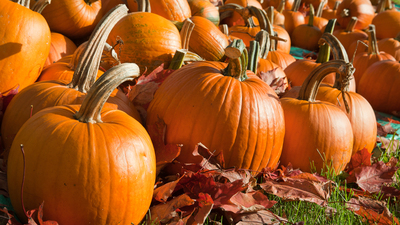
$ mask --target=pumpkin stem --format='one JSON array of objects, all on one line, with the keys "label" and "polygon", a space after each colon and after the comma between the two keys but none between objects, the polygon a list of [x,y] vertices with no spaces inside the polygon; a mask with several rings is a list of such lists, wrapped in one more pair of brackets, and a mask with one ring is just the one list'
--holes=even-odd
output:
[{"label": "pumpkin stem", "polygon": [[220,20],[222,20],[226,18],[232,17],[234,12],[237,11],[238,13],[242,13],[240,12],[243,8],[243,7],[237,4],[230,3],[217,8],[219,11],[220,16]]},{"label": "pumpkin stem", "polygon": [[257,68],[259,60],[260,50],[260,45],[258,41],[252,40],[254,41],[250,41],[249,55],[248,58],[248,65],[247,70],[249,70],[253,72],[255,74],[257,74]]},{"label": "pumpkin stem", "polygon": [[94,82],[97,76],[97,71],[99,67],[103,50],[103,47],[106,42],[108,36],[115,24],[122,18],[127,15],[128,8],[124,4],[120,4],[107,13],[98,24],[95,29],[92,33],[89,39],[87,47],[81,57],[74,73],[72,81],[68,86],[84,93],[86,93]]},{"label": "pumpkin stem", "polygon": [[276,10],[278,11],[276,12],[282,13],[285,7],[286,1],[287,0],[281,0]]},{"label": "pumpkin stem", "polygon": [[355,26],[358,21],[358,18],[356,17],[352,17],[345,30],[345,32],[350,33],[354,31]]},{"label": "pumpkin stem", "polygon": [[338,9],[338,5],[339,6],[341,2],[340,1],[336,1],[333,8],[334,11]]},{"label": "pumpkin stem", "polygon": [[190,51],[187,51],[184,58],[184,62],[188,62],[201,61],[205,61],[202,57],[195,53]]},{"label": "pumpkin stem", "polygon": [[349,17],[350,15],[350,10],[348,9],[343,9],[343,10],[340,14],[341,17]]},{"label": "pumpkin stem", "polygon": [[267,18],[268,18],[270,23],[273,24],[274,24],[274,7],[272,6],[268,7],[266,10]]},{"label": "pumpkin stem", "polygon": [[30,7],[30,0],[11,0],[14,2],[29,9]]},{"label": "pumpkin stem", "polygon": [[137,1],[138,8],[138,12],[149,12],[150,14],[151,10],[151,6],[149,0],[137,0],[136,3]]},{"label": "pumpkin stem", "polygon": [[332,60],[322,64],[313,70],[306,79],[301,87],[298,99],[301,100],[305,100],[310,102],[314,102],[319,88],[322,81],[326,76],[333,72],[340,74],[341,77],[351,77],[355,70],[351,63],[346,62],[343,60]]},{"label": "pumpkin stem", "polygon": [[368,48],[368,53],[369,55],[374,54],[378,54],[379,56],[379,51],[377,43],[376,34],[375,25],[371,24],[369,25],[368,34],[368,39],[369,43]]},{"label": "pumpkin stem", "polygon": [[34,5],[33,4],[32,11],[34,11],[41,14],[42,12],[45,8],[47,6],[51,3],[51,0],[41,0],[37,1]]},{"label": "pumpkin stem", "polygon": [[320,2],[320,3],[317,10],[315,14],[316,17],[321,17],[322,15],[323,9],[326,1],[324,1]]},{"label": "pumpkin stem", "polygon": [[[330,48],[329,44],[322,44],[319,49],[318,56],[316,60],[316,63],[321,63],[328,62],[330,57]],[[327,25],[324,31],[324,33],[328,33],[332,34],[336,21],[336,19],[332,19],[330,20],[329,20]]]},{"label": "pumpkin stem", "polygon": [[268,55],[270,47],[270,41],[269,34],[268,32],[264,30],[260,30],[260,32],[258,32],[255,38],[255,42],[256,41],[259,43],[260,47],[260,56],[262,59],[266,59]]},{"label": "pumpkin stem", "polygon": [[98,1],[99,0],[85,0],[84,2],[88,5],[90,6],[94,3]]},{"label": "pumpkin stem", "polygon": [[29,218],[29,216],[26,210],[24,205],[23,194],[24,185],[26,176],[26,161],[24,149],[23,144],[21,144],[20,147],[22,153],[23,163],[23,171],[21,187],[21,203],[23,211],[26,217]]},{"label": "pumpkin stem", "polygon": [[88,123],[101,123],[101,111],[105,103],[109,97],[112,92],[123,82],[132,80],[140,75],[140,69],[136,64],[132,63],[124,63],[111,68],[104,73],[93,85],[88,92],[83,102],[79,111],[75,115],[74,113],[74,118],[81,122]]},{"label": "pumpkin stem", "polygon": [[307,25],[311,27],[313,27],[314,15],[314,8],[312,4],[310,4],[309,7],[309,20]]},{"label": "pumpkin stem", "polygon": [[185,57],[187,50],[181,50],[177,49],[175,53],[173,58],[168,68],[169,69],[176,70],[182,67]]},{"label": "pumpkin stem", "polygon": [[229,37],[229,28],[227,24],[221,24],[223,25],[219,25],[219,29],[228,37]]},{"label": "pumpkin stem", "polygon": [[293,4],[292,9],[293,12],[297,12],[298,11],[301,4],[301,0],[295,0]]},{"label": "pumpkin stem", "polygon": [[248,78],[246,73],[247,71],[248,55],[246,47],[241,39],[234,39],[225,50],[225,54],[229,59],[229,61],[228,66],[221,72],[226,76],[230,76],[242,81],[246,80]]},{"label": "pumpkin stem", "polygon": [[[334,60],[342,60],[347,63],[349,63],[349,60],[346,52],[343,46],[337,38],[333,35],[329,33],[324,33],[321,37],[319,41],[319,45],[324,44],[330,46],[332,50]],[[348,80],[352,79],[352,77],[348,78],[344,77],[341,77],[340,74],[336,73],[335,82],[333,86],[335,88],[346,91],[349,91],[349,85]]]},{"label": "pumpkin stem", "polygon": [[188,18],[184,21],[181,31],[180,29],[180,35],[182,43],[182,49],[186,49],[187,50],[189,49],[189,45],[190,37],[194,28],[195,24]]}]

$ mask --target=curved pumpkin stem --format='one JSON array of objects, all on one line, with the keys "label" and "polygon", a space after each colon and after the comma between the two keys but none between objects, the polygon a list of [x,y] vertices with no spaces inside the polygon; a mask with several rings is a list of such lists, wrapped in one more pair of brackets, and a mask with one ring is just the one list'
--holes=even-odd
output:
[{"label": "curved pumpkin stem", "polygon": [[68,86],[84,93],[86,93],[94,82],[97,76],[97,71],[99,67],[103,50],[103,47],[106,42],[108,36],[115,24],[122,18],[127,15],[128,9],[125,5],[121,4],[116,7],[111,11],[104,16],[95,29],[90,37],[87,47],[81,57],[74,73],[72,81]]},{"label": "curved pumpkin stem", "polygon": [[85,50],[86,50],[88,43],[88,41],[87,41],[78,46],[78,47],[74,52],[70,61],[69,66],[72,70],[76,70],[75,69],[79,62],[80,58]]},{"label": "curved pumpkin stem", "polygon": [[51,2],[51,0],[40,0],[38,1],[33,5],[32,10],[33,11],[37,12],[41,14],[47,5],[48,6]]},{"label": "curved pumpkin stem", "polygon": [[[316,63],[324,63],[329,61],[330,55],[330,48],[329,44],[325,44],[326,42],[325,40],[321,40],[319,44],[320,46],[318,56],[316,60]],[[333,19],[329,20],[324,32],[325,33],[327,33],[332,34],[336,21],[336,19]],[[334,59],[338,59],[340,58],[336,58]],[[330,38],[329,36],[328,38]]]},{"label": "curved pumpkin stem", "polygon": [[94,84],[90,89],[85,98],[82,104],[80,110],[73,117],[81,122],[88,123],[101,123],[101,111],[105,103],[113,91],[123,82],[132,80],[140,75],[140,69],[136,64],[132,63],[125,63],[113,67],[104,73]]},{"label": "curved pumpkin stem", "polygon": [[29,9],[30,7],[30,0],[11,0],[14,2]]},{"label": "curved pumpkin stem", "polygon": [[336,1],[333,8],[334,11],[338,9],[338,5],[339,6],[341,2],[340,1]]},{"label": "curved pumpkin stem", "polygon": [[272,6],[268,7],[266,10],[267,18],[268,18],[270,23],[273,24],[274,24],[274,16],[275,12],[274,11],[274,7]]},{"label": "curved pumpkin stem", "polygon": [[190,51],[187,51],[184,58],[184,62],[189,62],[200,61],[204,61],[206,60],[202,58],[202,57],[195,53]]},{"label": "curved pumpkin stem", "polygon": [[187,50],[189,49],[189,45],[190,37],[195,26],[195,25],[188,17],[184,22],[181,30],[180,31],[180,35],[182,43],[182,49],[186,49]]},{"label": "curved pumpkin stem", "polygon": [[241,39],[235,39],[225,50],[225,54],[229,59],[229,61],[228,66],[221,72],[226,76],[230,76],[242,81],[246,80],[248,78],[246,73],[247,71],[248,55],[246,47]]},{"label": "curved pumpkin stem", "polygon": [[356,17],[352,17],[345,30],[345,32],[349,33],[354,31],[355,26],[358,20],[358,18]]},{"label": "curved pumpkin stem", "polygon": [[249,55],[248,58],[248,65],[247,70],[249,70],[253,72],[255,74],[257,74],[257,68],[259,60],[260,50],[260,45],[258,41],[252,40],[254,41],[250,41]]},{"label": "curved pumpkin stem", "polygon": [[256,41],[259,43],[260,47],[260,58],[265,59],[267,58],[269,52],[270,46],[270,41],[269,34],[268,32],[264,30],[260,30],[260,32],[258,32],[255,38],[255,42]]},{"label": "curved pumpkin stem", "polygon": [[240,14],[242,9],[243,11],[243,7],[237,4],[230,3],[217,8],[219,11],[220,16],[220,20],[222,20],[226,18],[232,17],[232,16],[235,10],[236,11]]},{"label": "curved pumpkin stem", "polygon": [[332,60],[322,64],[313,70],[310,74],[306,79],[301,87],[298,99],[301,100],[305,100],[310,102],[314,102],[319,88],[322,81],[326,76],[333,72],[339,73],[341,77],[351,77],[355,70],[351,63],[346,62],[343,60]]},{"label": "curved pumpkin stem", "polygon": [[222,24],[218,26],[220,27],[219,28],[222,32],[223,33],[228,37],[229,37],[229,28],[227,24]]},{"label": "curved pumpkin stem", "polygon": [[138,8],[138,12],[149,12],[150,14],[151,10],[151,6],[149,0],[138,0],[137,2]]},{"label": "curved pumpkin stem", "polygon": [[276,10],[280,13],[282,13],[285,7],[286,1],[287,0],[281,0]]},{"label": "curved pumpkin stem", "polygon": [[374,54],[378,54],[379,56],[379,51],[377,43],[376,34],[375,25],[371,24],[369,25],[368,34],[368,39],[369,43],[368,48],[368,53],[369,55]]}]

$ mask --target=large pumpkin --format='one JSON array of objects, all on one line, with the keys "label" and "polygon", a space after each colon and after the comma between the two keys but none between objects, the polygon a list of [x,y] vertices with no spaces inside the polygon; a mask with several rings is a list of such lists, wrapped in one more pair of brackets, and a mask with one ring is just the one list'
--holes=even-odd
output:
[{"label": "large pumpkin", "polygon": [[[35,115],[26,122],[17,136],[10,152],[7,172],[9,193],[12,204],[19,218],[27,221],[21,203],[21,184],[24,179],[23,202],[26,209],[36,209],[44,200],[44,220],[54,220],[61,224],[94,224],[98,225],[115,224],[138,224],[147,212],[151,202],[156,174],[155,155],[151,140],[143,126],[136,120],[121,111],[110,108],[105,101],[113,90],[123,81],[128,80],[139,75],[139,68],[135,65],[120,65],[111,69],[92,86],[82,105],[59,106],[46,109]],[[24,153],[20,152],[22,144]]]},{"label": "large pumpkin", "polygon": [[333,72],[337,72],[341,73],[351,71],[352,67],[351,64],[347,64],[342,60],[333,60],[317,67],[309,76],[311,79],[305,81],[302,87],[298,98],[282,98],[281,101],[285,116],[286,131],[284,144],[281,159],[281,163],[284,165],[291,163],[294,167],[299,168],[303,171],[310,171],[313,166],[318,173],[322,169],[328,167],[334,170],[336,174],[340,173],[345,167],[350,160],[353,149],[353,134],[351,124],[345,113],[337,107],[331,103],[320,101],[314,101],[323,77]]},{"label": "large pumpkin", "polygon": [[4,95],[18,87],[20,91],[27,86],[35,82],[39,76],[45,62],[49,53],[51,41],[51,36],[49,27],[45,19],[38,13],[30,10],[23,6],[8,0],[0,0],[0,22],[1,26],[0,31],[0,93]]},{"label": "large pumpkin", "polygon": [[[222,153],[227,167],[235,167],[258,171],[267,166],[274,167],[278,163],[283,142],[284,130],[283,112],[277,96],[270,87],[250,71],[246,71],[246,60],[243,52],[241,57],[238,49],[236,52],[233,47],[228,47],[226,53],[231,59],[229,64],[218,62],[195,62],[181,68],[170,75],[163,83],[157,91],[148,109],[147,126],[151,126],[161,119],[166,123],[166,143],[183,144],[180,155],[177,160],[183,162],[201,162],[200,158],[192,155],[195,146],[200,142],[209,148],[216,151],[215,154]],[[238,42],[244,43],[240,40],[235,40],[231,46]],[[244,44],[239,47],[244,50]]]}]

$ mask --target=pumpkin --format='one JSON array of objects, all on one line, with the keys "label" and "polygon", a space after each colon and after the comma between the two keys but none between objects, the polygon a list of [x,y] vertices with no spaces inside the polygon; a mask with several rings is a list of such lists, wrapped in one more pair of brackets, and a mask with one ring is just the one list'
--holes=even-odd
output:
[{"label": "pumpkin", "polygon": [[[127,7],[124,5],[120,5],[103,18],[103,22],[99,23],[91,37],[89,44],[82,56],[74,72],[72,82],[63,80],[45,81],[35,83],[29,86],[14,96],[7,108],[3,118],[1,129],[3,143],[5,148],[6,154],[10,148],[15,136],[24,123],[32,116],[42,109],[58,105],[77,104],[82,103],[83,99],[87,92],[94,82],[96,78],[103,48],[98,46],[104,45],[107,35],[118,20],[127,14]],[[116,91],[109,100],[113,107],[120,109],[140,121],[140,115],[126,96],[121,91]]]},{"label": "pumpkin", "polygon": [[[322,13],[324,5],[324,2],[321,2],[315,13],[315,15],[313,15],[313,26],[317,27],[318,28],[322,31],[326,29],[325,28],[328,22],[328,19],[322,17]],[[309,15],[305,17],[305,24],[309,24],[310,15],[311,13],[311,8],[310,11]]]},{"label": "pumpkin", "polygon": [[336,30],[332,33],[341,43],[346,51],[348,55],[352,55],[349,49],[352,43],[354,42],[365,40],[368,38],[368,35],[363,31],[354,28],[358,20],[356,17],[353,17],[346,27],[346,29]]},{"label": "pumpkin", "polygon": [[400,31],[395,38],[388,38],[382,39],[378,41],[378,48],[383,51],[392,55],[396,60],[396,61],[400,61]]},{"label": "pumpkin", "polygon": [[384,60],[385,61],[380,61],[373,64],[369,67],[364,72],[357,88],[358,93],[368,100],[374,110],[391,114],[398,116],[400,112],[400,103],[399,105],[400,93],[399,89],[400,81],[400,63],[396,61]]},{"label": "pumpkin", "polygon": [[375,16],[372,21],[372,24],[374,24],[376,28],[376,35],[378,39],[389,38],[394,38],[400,31],[400,12],[398,11],[394,11],[388,10],[390,11],[385,11]]},{"label": "pumpkin", "polygon": [[286,127],[285,138],[280,162],[284,165],[292,164],[294,168],[299,168],[303,171],[307,172],[311,172],[311,165],[318,171],[327,167],[333,169],[337,175],[342,171],[350,160],[353,149],[353,133],[351,124],[345,113],[340,109],[331,103],[315,100],[320,83],[325,76],[333,72],[341,73],[353,70],[351,64],[347,64],[342,60],[333,60],[319,66],[309,75],[309,79],[302,85],[298,99],[290,98],[282,98],[281,102],[284,113]]},{"label": "pumpkin", "polygon": [[294,46],[312,51],[317,50],[318,48],[318,41],[320,38],[322,34],[321,30],[317,27],[313,25],[314,17],[314,9],[312,5],[310,5],[310,11],[309,20],[307,24],[302,24],[294,28],[294,29],[291,35],[293,46]]},{"label": "pumpkin", "polygon": [[276,8],[280,8],[280,5],[284,6],[283,7],[283,9],[290,10],[292,9],[294,2],[294,0],[264,0],[262,4],[262,5],[264,9],[270,6],[272,6]]},{"label": "pumpkin", "polygon": [[58,33],[52,32],[51,35],[51,42],[50,51],[45,63],[44,66],[45,67],[50,65],[67,55],[73,54],[75,50],[77,47],[70,39],[63,35]]},{"label": "pumpkin", "polygon": [[320,8],[318,7],[325,8],[326,5],[327,7],[328,1],[326,0],[302,0],[302,3],[308,6],[312,5],[315,9],[316,9]]},{"label": "pumpkin", "polygon": [[374,63],[378,61],[387,60],[391,60],[395,61],[395,59],[390,54],[383,52],[379,52],[379,51],[375,34],[375,26],[370,24],[368,32],[369,38],[368,52],[362,52],[358,53],[354,59],[353,64],[356,69],[354,75],[356,83],[356,85],[358,85],[366,69]]},{"label": "pumpkin", "polygon": [[[272,6],[271,6],[266,9],[265,9],[267,13],[268,17],[273,25],[279,26],[283,28],[284,24],[285,16],[282,14],[283,10],[283,6],[279,5],[277,9],[276,9]],[[284,1],[281,2],[284,4]]]},{"label": "pumpkin", "polygon": [[[315,60],[304,59],[298,60],[292,63],[284,70],[292,86],[301,86],[305,80],[314,69],[323,63],[329,61],[330,53],[330,49],[329,45],[324,45],[320,47],[317,59]],[[326,76],[322,82],[332,85],[334,84],[335,74],[331,74]],[[335,24],[336,20],[337,19],[333,19],[329,21],[329,22],[325,32],[331,33]],[[343,58],[336,54],[335,57],[337,59]]]},{"label": "pumpkin", "polygon": [[219,61],[224,55],[224,49],[229,45],[228,37],[221,32],[218,27],[215,26],[212,22],[205,18],[197,16],[193,16],[191,19],[195,25],[189,40],[189,50],[196,53],[206,60],[213,61]]},{"label": "pumpkin", "polygon": [[[7,95],[9,91],[18,88],[21,90],[27,86],[35,82],[39,76],[50,50],[51,36],[50,30],[46,21],[40,13],[31,10],[23,5],[18,4],[8,0],[0,0],[0,22],[1,26],[0,43],[0,94]],[[39,4],[43,4],[43,1]]]},{"label": "pumpkin", "polygon": [[212,22],[217,26],[218,26],[220,21],[219,12],[217,8],[208,0],[188,0],[188,1],[191,11],[192,16],[199,16],[204,17],[211,21]]},{"label": "pumpkin", "polygon": [[189,4],[187,0],[149,0],[151,7],[151,12],[159,15],[169,20],[182,22],[186,19],[191,17],[192,16],[191,11]]},{"label": "pumpkin", "polygon": [[[136,120],[121,111],[113,109],[105,101],[113,90],[121,83],[140,74],[138,66],[130,64],[122,64],[109,70],[93,85],[81,106],[75,105],[51,107],[36,114],[25,123],[16,137],[10,152],[7,172],[9,193],[12,204],[19,218],[26,221],[21,198],[21,184],[24,179],[23,202],[24,206],[29,209],[36,208],[44,201],[46,205],[44,209],[44,220],[55,220],[61,224],[139,224],[142,219],[147,212],[152,200],[156,171],[155,155],[151,139],[142,125]],[[20,152],[23,144],[24,153]]]},{"label": "pumpkin", "polygon": [[337,21],[341,27],[346,28],[352,19],[352,17],[357,17],[357,22],[355,25],[355,29],[366,29],[371,22],[375,15],[375,12],[370,0],[343,0],[338,7],[336,14]]},{"label": "pumpkin", "polygon": [[99,21],[100,21],[104,14],[101,10],[101,0],[89,0],[85,1],[79,0],[58,0],[53,2],[43,10],[42,14],[48,23],[51,31],[60,33],[72,39],[79,39],[84,38],[90,35]]},{"label": "pumpkin", "polygon": [[173,23],[159,15],[149,12],[148,0],[145,0],[137,2],[141,4],[140,9],[145,9],[145,12],[141,11],[136,13],[130,13],[119,21],[112,30],[106,42],[112,46],[116,45],[120,39],[125,43],[121,46],[121,50],[119,56],[121,62],[134,62],[140,67],[141,71],[146,71],[150,72],[159,66],[164,62],[165,67],[168,67],[173,55],[177,49],[181,49],[181,41],[179,31]]},{"label": "pumpkin", "polygon": [[[326,101],[336,105],[344,112],[345,112],[351,123],[354,136],[353,154],[362,149],[365,148],[371,153],[375,146],[376,140],[377,130],[375,114],[372,107],[364,97],[350,89],[352,80],[354,83],[354,76],[350,73],[337,73],[336,75],[335,84],[331,87],[324,85],[319,88],[316,98],[317,100]],[[330,35],[326,35],[320,39],[323,42],[330,43],[330,45],[335,46],[333,49],[339,49],[343,54],[341,58],[347,63],[349,63],[348,57],[345,54],[343,47],[335,37]],[[359,70],[355,66],[355,71]]]},{"label": "pumpkin", "polygon": [[225,166],[249,169],[257,172],[266,167],[274,168],[279,160],[284,133],[283,113],[277,96],[272,89],[252,72],[247,70],[247,62],[245,46],[241,40],[234,40],[226,50],[226,55],[230,58],[229,64],[211,61],[191,63],[174,72],[161,84],[148,108],[147,126],[153,126],[160,118],[167,125],[165,142],[183,144],[180,155],[177,160],[181,162],[200,162],[201,158],[192,155],[195,145],[200,142],[209,148],[215,150],[215,154],[222,153],[225,160]]},{"label": "pumpkin", "polygon": [[284,9],[283,14],[285,17],[285,21],[284,26],[286,30],[289,33],[290,37],[292,33],[295,28],[300,25],[305,23],[305,21],[304,17],[302,13],[298,11],[300,6],[301,0],[295,0],[293,6],[291,10],[285,10]]},{"label": "pumpkin", "polygon": [[[323,9],[321,17],[329,20],[332,19],[336,18],[336,12],[338,7],[340,3],[340,1],[336,1],[333,7],[331,8],[327,8]],[[329,5],[329,2],[328,3]]]},{"label": "pumpkin", "polygon": [[[260,3],[256,0],[226,0],[223,7],[219,7],[220,11],[221,17],[221,24],[227,24],[229,27],[238,25],[242,25],[242,26],[246,24],[246,19],[243,18],[243,14],[244,13],[239,10],[243,8],[245,8],[249,6],[253,6],[257,8],[262,9],[262,7]],[[226,8],[240,9],[229,12],[223,14],[225,14],[226,15],[221,14],[223,12],[227,9]],[[256,25],[258,24],[258,23],[254,17],[253,19]]]}]

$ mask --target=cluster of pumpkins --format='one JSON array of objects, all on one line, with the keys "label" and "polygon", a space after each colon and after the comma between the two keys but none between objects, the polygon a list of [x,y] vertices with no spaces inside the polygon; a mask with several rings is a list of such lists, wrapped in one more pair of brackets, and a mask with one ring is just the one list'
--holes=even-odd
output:
[{"label": "cluster of pumpkins", "polygon": [[[379,53],[377,37],[388,43],[400,45],[392,32],[400,29],[400,17],[388,1],[382,0],[378,5],[378,15],[369,0],[344,0],[333,4],[329,1],[183,0],[96,0],[78,1],[20,0],[16,3],[8,0],[0,0],[0,83],[0,93],[5,96],[17,87],[19,92],[13,98],[4,114],[1,126],[1,133],[7,170],[9,192],[12,203],[19,218],[26,219],[26,209],[36,208],[44,201],[44,217],[63,224],[139,224],[150,207],[156,176],[156,160],[154,147],[146,126],[154,126],[160,119],[166,123],[165,143],[182,144],[181,153],[176,160],[189,163],[201,161],[191,153],[199,142],[223,155],[227,166],[259,171],[266,167],[275,168],[280,161],[284,166],[289,163],[305,171],[329,167],[340,174],[355,152],[364,148],[371,152],[375,145],[377,131],[374,110],[395,114],[400,111],[400,91],[394,89],[400,81],[399,62],[400,52]],[[144,118],[119,87],[123,82],[132,82],[146,71],[151,71],[162,64],[175,70],[157,90]],[[297,60],[289,54],[291,45],[319,52],[317,60]],[[278,79],[286,92],[280,94],[272,86]],[[367,51],[354,48],[358,40],[367,42]],[[354,58],[348,59],[355,52],[361,52]],[[391,29],[384,28],[391,24]]]}]

